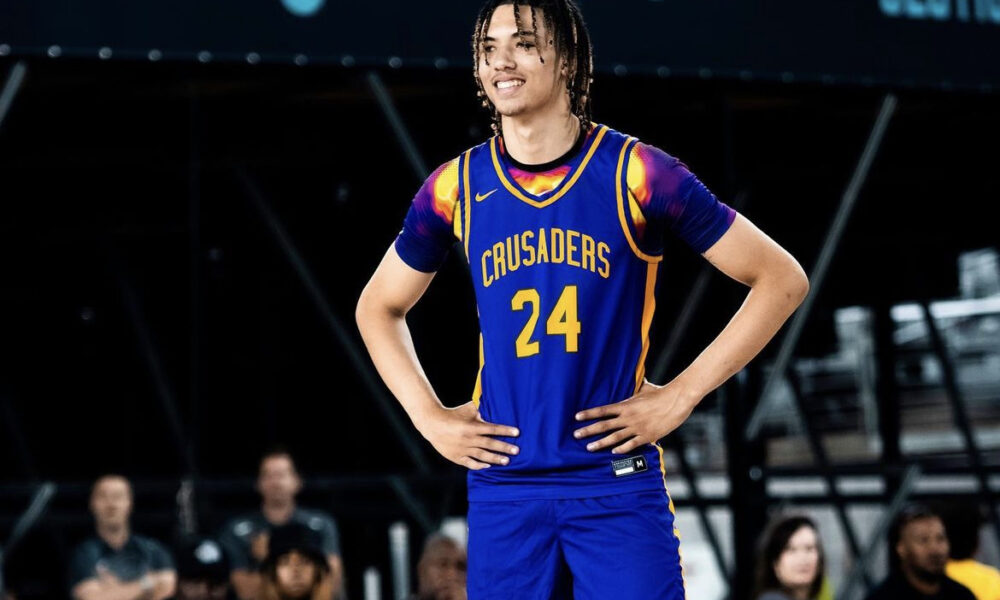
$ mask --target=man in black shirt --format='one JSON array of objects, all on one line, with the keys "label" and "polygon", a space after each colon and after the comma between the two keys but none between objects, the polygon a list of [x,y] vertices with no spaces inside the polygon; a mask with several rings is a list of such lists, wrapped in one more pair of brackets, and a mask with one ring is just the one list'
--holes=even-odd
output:
[{"label": "man in black shirt", "polygon": [[118,475],[107,475],[98,479],[92,489],[90,506],[96,522],[96,536],[85,541],[76,548],[71,559],[69,576],[72,596],[75,600],[163,600],[175,594],[176,574],[171,557],[164,547],[153,539],[134,534],[130,530],[130,517],[132,509],[132,489],[127,479]]},{"label": "man in black shirt", "polygon": [[950,550],[942,519],[927,507],[920,505],[912,505],[903,509],[895,519],[889,531],[888,549],[890,560],[890,575],[865,600],[976,600],[968,589],[947,577],[944,572]]},{"label": "man in black shirt", "polygon": [[290,452],[277,448],[267,452],[260,461],[257,487],[262,499],[261,509],[232,520],[226,524],[219,539],[227,549],[231,564],[231,581],[238,597],[242,600],[254,600],[260,596],[261,582],[259,567],[269,552],[269,541],[272,530],[276,527],[292,523],[303,525],[319,534],[323,551],[327,560],[337,598],[342,591],[343,572],[337,527],[334,520],[323,512],[297,507],[296,497],[303,485]]}]

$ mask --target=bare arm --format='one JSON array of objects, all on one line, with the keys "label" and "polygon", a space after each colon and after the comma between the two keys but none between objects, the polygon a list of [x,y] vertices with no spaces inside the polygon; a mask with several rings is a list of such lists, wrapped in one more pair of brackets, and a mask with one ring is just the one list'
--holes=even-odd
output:
[{"label": "bare arm", "polygon": [[177,576],[175,571],[168,570],[151,573],[150,576],[154,583],[153,591],[151,596],[152,600],[165,600],[174,596],[176,592]]},{"label": "bare arm", "polygon": [[786,251],[743,216],[738,214],[731,227],[703,256],[726,275],[750,287],[750,291],[742,305],[722,331],[688,367],[673,380],[663,387],[646,383],[636,396],[622,402],[585,411],[578,415],[578,420],[605,419],[576,431],[576,437],[584,438],[611,431],[615,432],[587,446],[593,451],[613,446],[616,453],[625,453],[643,444],[654,442],[674,430],[684,421],[703,398],[748,364],[765,346],[804,299],[809,291],[808,279],[798,262]]},{"label": "bare arm", "polygon": [[809,290],[808,278],[796,259],[742,215],[738,215],[730,230],[711,248],[702,255],[716,267],[731,278],[750,287],[750,291],[741,307],[722,331],[691,365],[677,377],[683,384],[689,398],[700,400],[746,366],[766,345],[805,298]]},{"label": "bare arm", "polygon": [[166,600],[174,595],[176,584],[176,573],[172,570],[149,573],[147,582],[142,580],[129,582],[123,582],[107,572],[102,572],[96,577],[81,582],[73,588],[73,597],[77,600]]},{"label": "bare arm", "polygon": [[516,428],[483,423],[471,402],[456,409],[446,409],[435,393],[418,360],[405,319],[407,313],[423,295],[434,275],[415,270],[401,260],[391,246],[360,297],[356,312],[357,323],[367,348],[382,379],[403,407],[420,433],[444,456],[453,462],[474,469],[486,468],[492,464],[505,464],[510,459],[497,453],[516,454],[517,448],[488,436],[517,436]]},{"label": "bare arm", "polygon": [[410,417],[416,423],[425,415],[443,407],[417,359],[410,332],[405,321],[405,316],[423,295],[434,277],[434,273],[422,273],[411,268],[400,259],[391,246],[360,296],[356,311],[356,320],[365,344],[382,379]]},{"label": "bare arm", "polygon": [[258,600],[261,589],[261,578],[258,573],[242,569],[234,569],[230,575],[230,579],[237,596],[240,600]]},{"label": "bare arm", "polygon": [[73,590],[73,595],[76,600],[140,600],[148,597],[147,592],[139,582],[107,584],[97,579],[88,579],[76,585]]},{"label": "bare arm", "polygon": [[329,554],[327,558],[330,569],[330,578],[333,598],[340,598],[343,594],[343,567],[341,557],[336,554]]}]

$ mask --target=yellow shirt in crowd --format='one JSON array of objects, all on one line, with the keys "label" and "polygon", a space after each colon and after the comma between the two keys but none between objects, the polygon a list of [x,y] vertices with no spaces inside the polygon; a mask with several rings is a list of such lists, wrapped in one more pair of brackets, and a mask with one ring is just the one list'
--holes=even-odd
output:
[{"label": "yellow shirt in crowd", "polygon": [[1000,573],[997,569],[970,559],[965,560],[949,561],[946,567],[946,575],[950,578],[969,588],[978,600],[1000,600]]}]

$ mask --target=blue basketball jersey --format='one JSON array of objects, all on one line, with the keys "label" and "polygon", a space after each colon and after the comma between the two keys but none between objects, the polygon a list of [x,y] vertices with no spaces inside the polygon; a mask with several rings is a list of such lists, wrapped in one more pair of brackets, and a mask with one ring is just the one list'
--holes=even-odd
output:
[{"label": "blue basketball jersey", "polygon": [[634,395],[643,380],[659,258],[644,253],[636,245],[627,214],[624,163],[634,140],[604,126],[597,126],[558,187],[540,198],[531,194],[510,177],[502,161],[497,138],[466,152],[459,161],[463,238],[475,289],[481,328],[481,366],[474,397],[484,420],[519,427],[521,437],[509,440],[521,448],[508,464],[469,473],[469,500],[575,498],[662,488],[661,449],[651,444],[632,453],[634,463],[613,465],[621,457],[608,451],[588,452],[585,440],[574,439],[573,431],[582,426],[573,416],[581,410],[617,402]]},{"label": "blue basketball jersey", "polygon": [[575,440],[576,412],[632,397],[643,381],[657,273],[668,231],[700,253],[712,246],[734,222],[736,212],[718,200],[680,161],[660,150],[601,125],[594,125],[572,158],[546,171],[528,173],[506,156],[501,137],[495,137],[439,167],[416,195],[394,246],[401,259],[414,269],[431,273],[439,268],[455,238],[463,244],[470,266],[480,320],[480,368],[473,397],[484,420],[520,428],[521,436],[508,440],[521,448],[508,465],[469,472],[469,501],[570,499],[665,489],[661,448],[649,444],[625,456],[586,451],[586,444],[604,436]]}]

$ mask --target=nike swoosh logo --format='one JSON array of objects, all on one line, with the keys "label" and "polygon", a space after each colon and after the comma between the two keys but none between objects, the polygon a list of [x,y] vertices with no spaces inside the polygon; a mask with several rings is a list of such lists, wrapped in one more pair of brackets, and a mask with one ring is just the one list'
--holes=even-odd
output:
[{"label": "nike swoosh logo", "polygon": [[484,194],[481,195],[477,193],[475,197],[476,202],[480,202],[484,200],[497,191],[497,189],[494,189]]}]

